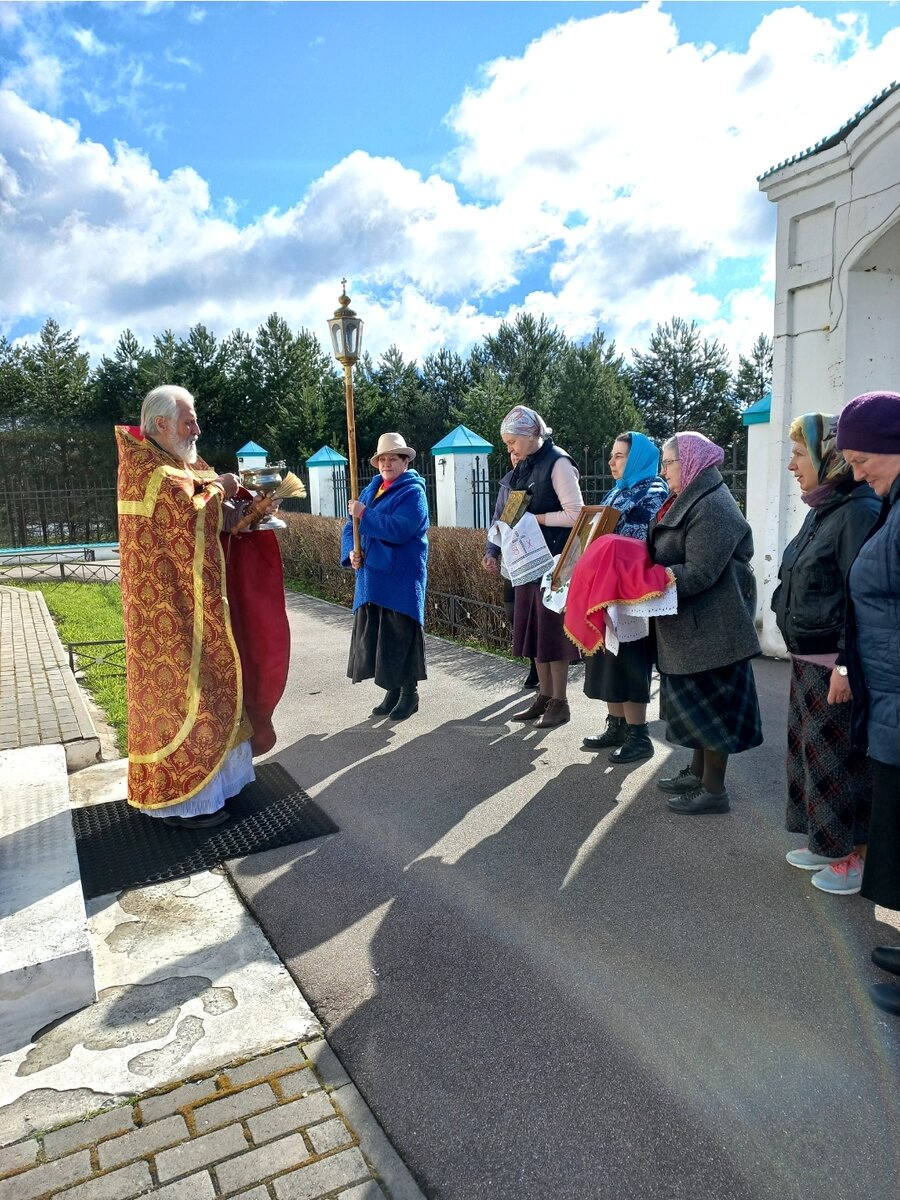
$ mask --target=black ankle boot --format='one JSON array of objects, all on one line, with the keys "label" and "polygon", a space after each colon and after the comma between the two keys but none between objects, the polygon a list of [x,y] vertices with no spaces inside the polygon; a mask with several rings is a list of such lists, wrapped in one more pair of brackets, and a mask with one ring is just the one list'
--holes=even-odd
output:
[{"label": "black ankle boot", "polygon": [[523,689],[530,689],[537,688],[539,684],[539,677],[537,671],[535,660],[531,658],[529,672],[522,685]]},{"label": "black ankle boot", "polygon": [[613,763],[626,763],[638,761],[652,757],[654,753],[654,748],[649,735],[648,725],[646,723],[639,725],[627,725],[627,736],[623,744],[608,755],[608,760]]},{"label": "black ankle boot", "polygon": [[402,689],[400,695],[399,700],[392,710],[390,714],[392,720],[404,720],[419,710],[419,696],[416,688],[412,689]]},{"label": "black ankle boot", "polygon": [[387,690],[381,703],[372,709],[372,715],[377,716],[385,716],[391,713],[399,700],[401,695],[401,688]]},{"label": "black ankle boot", "polygon": [[609,715],[605,732],[601,735],[585,737],[582,742],[582,748],[589,751],[593,751],[612,746],[622,746],[626,741],[628,729],[625,717],[616,717]]}]

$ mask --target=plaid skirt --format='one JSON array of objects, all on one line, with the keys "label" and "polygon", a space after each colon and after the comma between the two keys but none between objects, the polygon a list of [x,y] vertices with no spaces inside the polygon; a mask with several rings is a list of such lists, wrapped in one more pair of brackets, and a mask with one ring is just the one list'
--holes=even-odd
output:
[{"label": "plaid skirt", "polygon": [[827,701],[831,672],[829,668],[793,657],[788,718],[786,829],[808,835],[808,848],[814,854],[837,858],[850,854],[856,844],[866,843],[871,803],[872,775],[869,759],[851,748],[850,704],[829,705]]},{"label": "plaid skirt", "polygon": [[667,725],[666,736],[669,741],[689,748],[709,750],[723,754],[738,753],[762,744],[761,714],[750,659],[721,668],[690,675],[661,675],[660,694],[660,715]]},{"label": "plaid skirt", "polygon": [[411,617],[373,603],[367,603],[360,606],[355,612],[347,672],[348,677],[355,683],[374,678],[376,685],[386,690],[401,688],[414,689],[418,681],[427,679],[423,631],[421,625]]}]

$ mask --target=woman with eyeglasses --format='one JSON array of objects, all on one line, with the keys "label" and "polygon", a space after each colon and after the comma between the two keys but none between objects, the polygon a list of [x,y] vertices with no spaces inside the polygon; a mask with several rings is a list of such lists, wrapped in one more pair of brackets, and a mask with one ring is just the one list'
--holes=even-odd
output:
[{"label": "woman with eyeglasses", "polygon": [[671,811],[686,815],[729,812],[730,803],[724,780],[730,755],[762,744],[761,719],[751,661],[761,651],[748,601],[755,593],[750,562],[754,550],[751,529],[717,469],[724,459],[723,449],[698,432],[684,432],[663,443],[661,466],[671,494],[650,523],[647,545],[653,562],[671,568],[676,580],[678,615],[655,618],[656,656],[661,678],[660,713],[667,726],[667,740],[693,750],[691,762],[672,776],[659,779],[656,786],[670,794],[667,803]]},{"label": "woman with eyeglasses", "polygon": [[[649,702],[652,656],[649,636],[633,641],[621,642],[617,654],[602,651],[585,659],[584,693],[588,698],[605,701],[608,712],[605,732],[582,739],[582,749],[592,752],[610,747],[608,760],[616,765],[640,761],[652,757],[654,750],[647,724],[647,706]],[[615,484],[600,503],[617,508],[621,515],[613,533],[646,542],[650,521],[668,496],[668,487],[659,475],[659,450],[649,438],[636,430],[619,434],[614,442],[609,464]]]}]

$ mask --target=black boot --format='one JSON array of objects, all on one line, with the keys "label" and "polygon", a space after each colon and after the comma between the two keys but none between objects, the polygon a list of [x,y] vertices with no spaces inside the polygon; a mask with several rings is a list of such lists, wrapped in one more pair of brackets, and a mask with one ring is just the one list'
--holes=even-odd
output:
[{"label": "black boot", "polygon": [[533,689],[539,687],[539,677],[537,671],[535,660],[531,658],[529,672],[522,685],[523,689]]},{"label": "black boot", "polygon": [[608,758],[610,762],[619,764],[639,761],[653,756],[654,748],[649,735],[648,725],[645,723],[640,725],[627,725],[627,736],[623,744],[609,753]]},{"label": "black boot", "polygon": [[399,700],[401,695],[401,688],[387,690],[381,703],[372,709],[372,715],[377,716],[386,716],[391,713]]},{"label": "black boot", "polygon": [[585,737],[582,742],[582,749],[592,752],[604,748],[614,746],[622,746],[626,740],[628,728],[624,717],[616,717],[610,715],[607,719],[606,731],[601,735]]},{"label": "black boot", "polygon": [[412,689],[402,689],[400,694],[399,701],[392,710],[390,714],[392,720],[404,720],[419,710],[419,699],[417,688],[413,687]]}]

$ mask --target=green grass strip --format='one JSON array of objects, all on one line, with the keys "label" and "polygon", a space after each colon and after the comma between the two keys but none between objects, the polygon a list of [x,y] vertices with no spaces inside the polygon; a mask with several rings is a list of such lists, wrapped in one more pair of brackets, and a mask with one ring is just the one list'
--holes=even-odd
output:
[{"label": "green grass strip", "polygon": [[[74,583],[31,583],[19,585],[42,593],[64,644],[72,642],[120,641],[124,639],[123,620],[119,583]],[[77,664],[85,686],[95,702],[103,711],[116,732],[118,749],[123,756],[127,754],[127,709],[125,674],[103,663],[89,663],[82,661]],[[96,647],[96,652],[115,651],[116,647]],[[119,660],[124,663],[123,650]],[[84,654],[92,653],[87,647]]]}]

